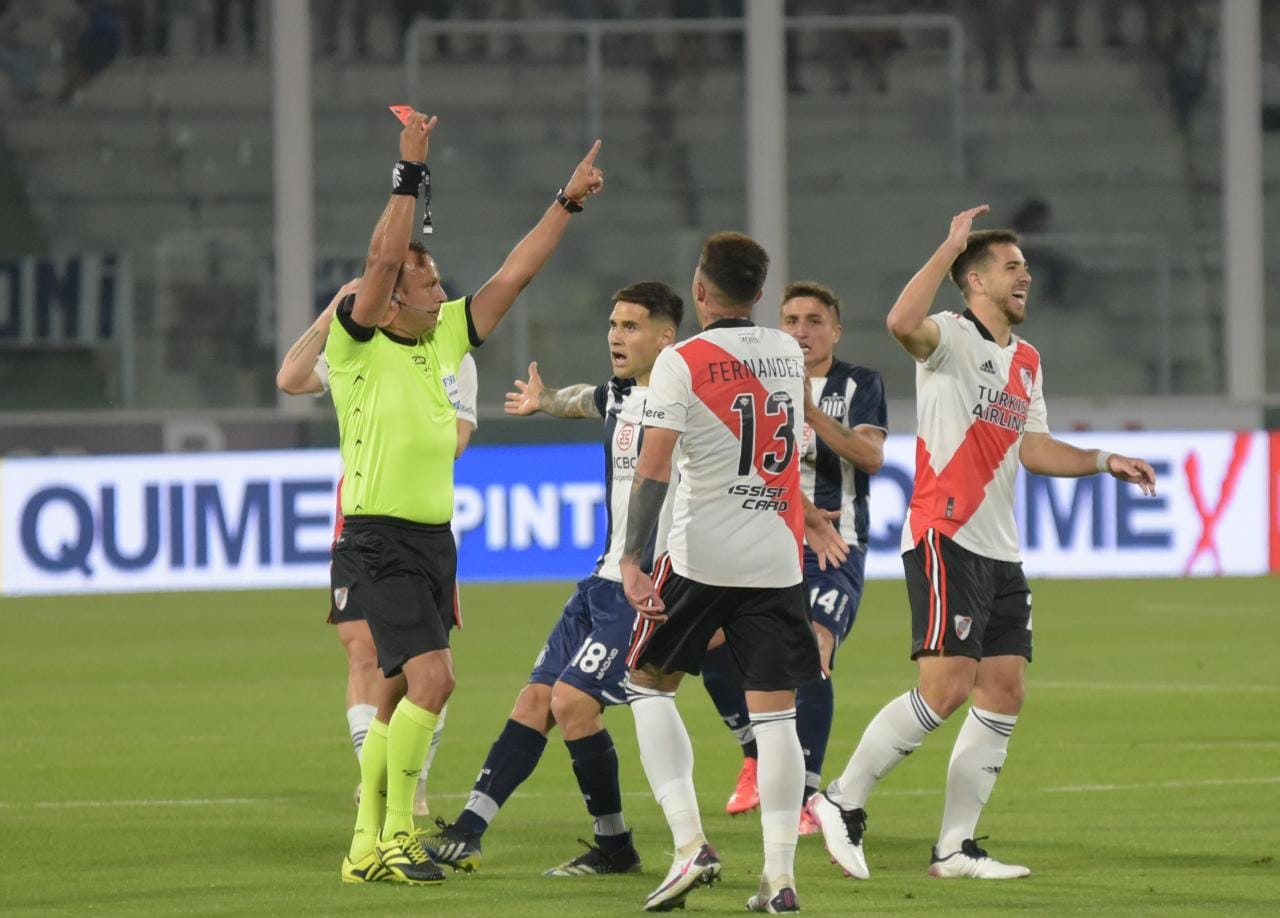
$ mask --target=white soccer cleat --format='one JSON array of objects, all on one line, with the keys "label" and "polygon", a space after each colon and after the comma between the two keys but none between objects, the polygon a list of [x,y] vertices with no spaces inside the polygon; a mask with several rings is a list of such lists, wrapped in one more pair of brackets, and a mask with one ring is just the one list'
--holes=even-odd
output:
[{"label": "white soccer cleat", "polygon": [[824,791],[811,795],[805,806],[805,812],[820,828],[827,849],[834,863],[841,867],[847,875],[857,879],[869,879],[870,873],[863,851],[862,843],[867,821],[866,811],[861,808],[845,811],[831,800]]},{"label": "white soccer cleat", "polygon": [[771,881],[762,876],[760,881],[759,892],[746,902],[746,911],[774,914],[798,913],[800,911],[796,894],[794,878],[789,876],[783,876]]},{"label": "white soccer cleat", "polygon": [[415,794],[413,804],[413,815],[417,817],[424,817],[429,816],[430,812],[426,789],[426,783],[420,780],[416,786]]},{"label": "white soccer cleat", "polygon": [[662,884],[648,895],[644,904],[644,911],[663,912],[683,908],[688,893],[699,885],[710,886],[718,880],[721,872],[721,865],[715,850],[705,842],[685,855],[677,854]]},{"label": "white soccer cleat", "polygon": [[1030,869],[1020,865],[1006,864],[994,859],[983,849],[978,846],[975,839],[965,839],[962,843],[961,850],[940,858],[936,846],[933,850],[928,874],[936,878],[970,878],[996,880],[1001,880],[1022,878],[1030,875]]}]

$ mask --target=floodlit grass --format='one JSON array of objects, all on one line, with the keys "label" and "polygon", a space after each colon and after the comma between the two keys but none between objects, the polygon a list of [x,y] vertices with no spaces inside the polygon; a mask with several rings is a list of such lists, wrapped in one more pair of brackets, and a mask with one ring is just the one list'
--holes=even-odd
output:
[{"label": "floodlit grass", "polygon": [[[421,912],[443,915],[604,916],[634,913],[668,866],[669,834],[643,779],[628,711],[612,710],[606,719],[621,755],[626,809],[646,865],[644,875],[586,880],[545,879],[540,871],[573,856],[590,829],[563,746],[554,736],[541,767],[508,804],[485,839],[485,866],[438,888],[343,887],[337,873],[355,815],[350,796],[358,775],[345,732],[343,652],[324,618],[324,591],[178,594],[3,600],[0,666],[4,717],[0,761],[0,912],[58,914],[340,915]],[[843,879],[816,838],[801,838],[797,882],[805,913],[985,915],[1010,912],[1061,915],[1280,914],[1280,686],[1280,581],[1250,580],[1043,582],[1035,584],[1036,655],[1026,708],[981,830],[993,855],[1033,867],[1031,879],[1006,883],[930,880],[924,873],[940,819],[945,768],[959,717],[946,725],[880,787],[869,803],[870,883]],[[431,783],[433,814],[453,818],[570,588],[567,584],[465,587],[467,629],[454,639],[459,683]],[[836,673],[837,719],[825,773],[837,775],[870,716],[913,682],[903,584],[872,582]],[[707,833],[725,863],[724,883],[689,897],[688,912],[739,913],[754,888],[761,860],[758,818],[723,815],[740,756],[697,680],[689,680],[679,698],[698,755],[696,775]]]}]

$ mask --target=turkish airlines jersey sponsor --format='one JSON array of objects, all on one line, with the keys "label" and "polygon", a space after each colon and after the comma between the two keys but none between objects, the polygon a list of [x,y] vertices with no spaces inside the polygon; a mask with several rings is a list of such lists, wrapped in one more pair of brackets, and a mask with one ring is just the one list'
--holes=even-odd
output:
[{"label": "turkish airlines jersey sponsor", "polygon": [[917,435],[915,484],[901,543],[903,552],[913,548],[931,527],[970,551],[997,560],[1016,562],[1021,559],[1013,505],[1020,442],[1025,431],[1049,433],[1043,392],[1043,374],[1037,349],[1015,335],[1007,347],[1000,347],[971,312],[962,315],[947,311],[933,316],[941,334],[937,349],[916,367]]},{"label": "turkish airlines jersey sponsor", "polygon": [[[604,419],[604,442],[607,524],[604,553],[599,558],[593,573],[603,579],[621,582],[619,563],[625,543],[628,510],[637,461],[643,438],[643,418],[649,388],[632,385],[634,381],[615,378],[608,383],[595,388],[595,402],[597,409]],[[675,489],[670,489],[661,513],[657,530],[642,560],[642,569],[651,570],[656,556],[665,550],[667,535],[671,525]]]},{"label": "turkish airlines jersey sponsor", "polygon": [[803,408],[804,364],[801,350],[793,338],[777,330],[758,327],[746,319],[718,321],[698,335],[661,352],[652,372],[644,425],[681,432],[677,466],[680,477],[667,549],[676,574],[709,585],[767,588],[793,586],[802,580],[803,515],[798,450]]}]

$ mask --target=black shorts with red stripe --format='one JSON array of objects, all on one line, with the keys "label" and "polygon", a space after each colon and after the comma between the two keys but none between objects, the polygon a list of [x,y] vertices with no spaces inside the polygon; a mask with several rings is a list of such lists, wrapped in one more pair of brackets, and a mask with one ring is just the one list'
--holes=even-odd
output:
[{"label": "black shorts with red stripe", "polygon": [[667,621],[659,624],[637,616],[627,660],[630,669],[652,666],[662,672],[699,674],[709,641],[716,630],[722,628],[743,689],[768,692],[791,689],[810,683],[821,676],[818,647],[809,618],[808,592],[803,582],[783,588],[751,588],[708,585],[685,578],[672,571],[669,558],[664,554],[655,566],[654,584],[666,607]]},{"label": "black shorts with red stripe", "polygon": [[1020,563],[995,560],[967,550],[935,529],[928,529],[915,547],[902,555],[912,616],[912,660],[924,653],[979,658],[1013,654],[1032,659],[1032,619],[1031,592]]}]

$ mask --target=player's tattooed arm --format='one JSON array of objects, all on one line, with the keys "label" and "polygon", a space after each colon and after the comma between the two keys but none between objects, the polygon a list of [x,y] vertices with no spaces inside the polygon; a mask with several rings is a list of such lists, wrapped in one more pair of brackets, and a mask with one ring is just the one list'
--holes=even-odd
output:
[{"label": "player's tattooed arm", "polygon": [[539,400],[539,407],[543,412],[555,417],[580,419],[601,417],[595,406],[595,386],[588,384],[576,384],[559,389],[545,389]]},{"label": "player's tattooed arm", "polygon": [[539,375],[536,361],[530,364],[528,381],[514,380],[515,391],[506,393],[504,407],[505,413],[515,415],[529,415],[539,411],[558,418],[583,419],[599,419],[601,415],[595,403],[595,387],[588,384],[577,384],[558,389],[546,387]]},{"label": "player's tattooed arm", "polygon": [[622,558],[627,561],[639,564],[655,531],[669,487],[669,482],[645,478],[638,474],[634,477],[628,509],[627,527]]}]

